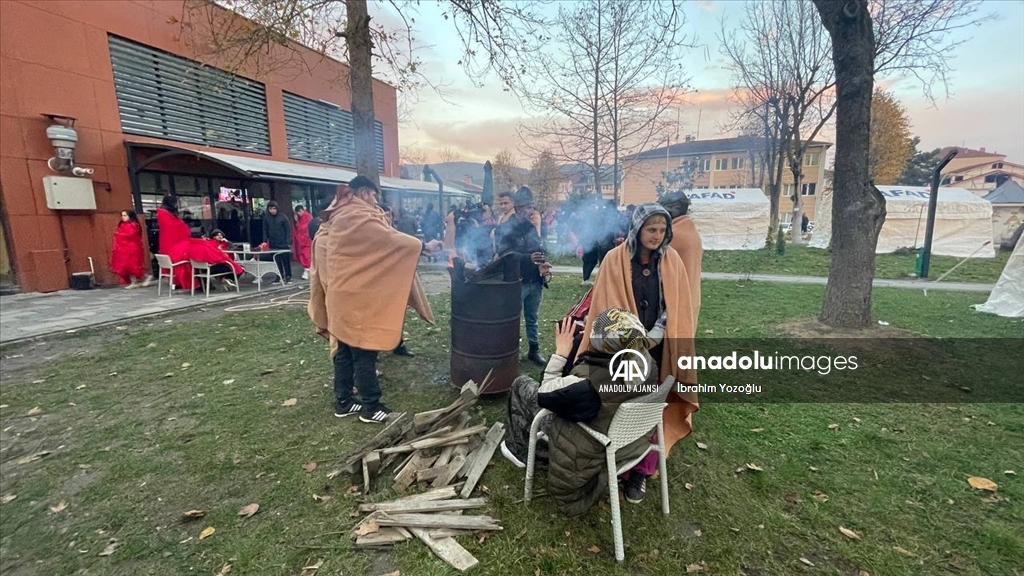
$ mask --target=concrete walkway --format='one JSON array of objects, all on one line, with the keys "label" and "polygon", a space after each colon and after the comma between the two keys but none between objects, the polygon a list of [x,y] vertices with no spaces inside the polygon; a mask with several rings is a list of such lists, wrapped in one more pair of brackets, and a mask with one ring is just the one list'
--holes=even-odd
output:
[{"label": "concrete walkway", "polygon": [[[926,280],[917,280],[879,279],[875,278],[873,282],[875,288],[894,288],[924,290],[970,292],[989,292],[994,288],[993,284],[955,282],[945,282],[937,283]],[[828,278],[824,277],[781,275],[749,274],[703,272],[701,278],[707,280],[748,281],[797,284],[826,285]],[[577,267],[555,266],[553,272],[563,274],[576,274],[582,276],[581,270]]]},{"label": "concrete walkway", "polygon": [[73,333],[81,329],[126,322],[156,315],[258,297],[271,297],[305,288],[307,283],[297,279],[290,287],[265,282],[258,293],[254,285],[243,279],[240,292],[211,292],[209,299],[199,293],[192,297],[188,291],[177,291],[169,298],[165,286],[158,298],[155,286],[130,290],[122,288],[106,288],[90,290],[66,290],[47,294],[37,293],[14,294],[0,297],[0,344],[9,344],[25,340],[62,333]]}]

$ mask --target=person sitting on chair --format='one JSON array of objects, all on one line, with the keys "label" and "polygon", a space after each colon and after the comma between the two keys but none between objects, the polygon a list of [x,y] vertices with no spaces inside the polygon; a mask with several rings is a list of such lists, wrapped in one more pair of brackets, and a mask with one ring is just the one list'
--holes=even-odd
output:
[{"label": "person sitting on chair", "polygon": [[[547,438],[547,457],[549,473],[549,494],[563,513],[573,516],[586,512],[605,492],[607,485],[605,448],[575,423],[584,423],[598,432],[606,433],[620,404],[652,392],[658,385],[658,369],[648,350],[648,334],[637,316],[625,309],[615,308],[601,312],[592,323],[588,350],[579,357],[568,376],[563,376],[563,367],[572,346],[572,319],[563,319],[556,328],[555,352],[549,360],[540,383],[527,376],[521,376],[513,382],[507,406],[508,432],[501,446],[502,454],[519,467],[525,467],[531,424],[541,408],[549,409],[555,415],[540,426]],[[634,350],[647,360],[648,372],[643,382],[613,380],[609,364],[614,354],[625,349]],[[616,460],[623,461],[640,456],[650,443],[648,434],[617,451]]]}]

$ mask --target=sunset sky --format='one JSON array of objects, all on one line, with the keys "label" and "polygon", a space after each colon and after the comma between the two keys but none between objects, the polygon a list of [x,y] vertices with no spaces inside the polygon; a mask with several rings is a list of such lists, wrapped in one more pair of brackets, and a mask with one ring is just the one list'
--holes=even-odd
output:
[{"label": "sunset sky", "polygon": [[[948,100],[941,89],[935,91],[941,98],[933,105],[924,95],[919,82],[912,78],[875,78],[877,82],[892,90],[907,108],[915,134],[921,137],[924,149],[958,144],[1005,153],[1009,161],[1024,163],[1024,2],[1013,0],[984,1],[982,12],[996,14],[996,19],[961,33],[970,39],[951,55],[954,71]],[[444,87],[447,102],[429,88],[419,92],[410,119],[400,127],[400,144],[424,154],[429,162],[437,162],[437,151],[451,147],[462,160],[481,161],[491,158],[503,147],[516,153],[523,167],[530,162],[516,135],[516,126],[531,117],[514,95],[504,92],[496,78],[486,78],[486,87],[476,87],[457,64],[462,55],[459,39],[436,5],[424,2],[416,16],[415,28],[426,73]],[[686,54],[692,89],[688,104],[680,107],[681,133],[697,135],[702,139],[728,136],[722,126],[728,112],[732,81],[716,37],[723,16],[728,25],[738,22],[743,12],[740,0],[685,2],[688,33],[699,47]],[[833,134],[824,134],[832,142]]]}]

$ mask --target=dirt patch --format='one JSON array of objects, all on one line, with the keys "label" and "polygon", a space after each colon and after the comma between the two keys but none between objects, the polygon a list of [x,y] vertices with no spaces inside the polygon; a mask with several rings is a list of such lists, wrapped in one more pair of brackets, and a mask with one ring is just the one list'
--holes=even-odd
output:
[{"label": "dirt patch", "polygon": [[450,277],[447,271],[435,270],[426,270],[420,269],[419,274],[422,286],[424,290],[428,295],[448,293],[450,289]]},{"label": "dirt patch", "polygon": [[816,339],[823,338],[849,339],[866,338],[916,338],[920,336],[909,331],[889,326],[873,325],[866,328],[837,328],[824,324],[816,318],[805,318],[774,325],[774,329],[780,332],[781,336]]},{"label": "dirt patch", "polygon": [[773,329],[782,337],[825,343],[833,342],[847,352],[870,354],[876,361],[909,356],[923,357],[930,355],[945,356],[946,352],[937,342],[906,330],[889,326],[875,325],[865,328],[855,329],[837,328],[826,325],[814,318],[807,318],[774,325]]}]

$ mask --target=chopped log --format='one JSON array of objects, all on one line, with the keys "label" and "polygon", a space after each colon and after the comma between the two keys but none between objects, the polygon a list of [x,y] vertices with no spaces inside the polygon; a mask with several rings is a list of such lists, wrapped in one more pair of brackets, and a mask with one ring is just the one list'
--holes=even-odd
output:
[{"label": "chopped log", "polygon": [[416,513],[439,512],[484,507],[487,503],[486,498],[477,498],[463,499],[462,498],[450,500],[421,501],[387,502],[364,504],[359,505],[359,512],[373,512],[379,510],[389,513]]},{"label": "chopped log", "polygon": [[466,572],[479,564],[478,560],[456,541],[452,537],[434,538],[427,530],[419,528],[413,528],[409,530],[440,558],[461,572]]},{"label": "chopped log", "polygon": [[420,452],[415,452],[413,457],[397,476],[393,487],[396,491],[400,491],[409,487],[415,479],[415,474],[420,470],[429,468],[437,456],[425,456]]},{"label": "chopped log", "polygon": [[502,530],[497,520],[488,516],[470,516],[447,514],[396,513],[392,514],[382,512],[377,519],[378,526],[398,526],[428,528],[448,528],[478,530],[493,530],[498,531]]},{"label": "chopped log", "polygon": [[368,546],[376,546],[393,544],[411,539],[412,535],[409,531],[401,527],[382,527],[379,531],[374,533],[358,536],[354,545],[358,548]]},{"label": "chopped log", "polygon": [[477,454],[468,466],[468,471],[466,474],[466,483],[463,487],[461,494],[461,498],[468,498],[472,492],[487,466],[504,435],[504,424],[500,422],[496,422],[487,433],[484,443],[478,450]]},{"label": "chopped log", "polygon": [[376,475],[381,466],[380,457],[380,453],[377,451],[372,451],[362,458],[362,467],[364,487],[364,494],[369,494],[371,487],[373,477]]}]

